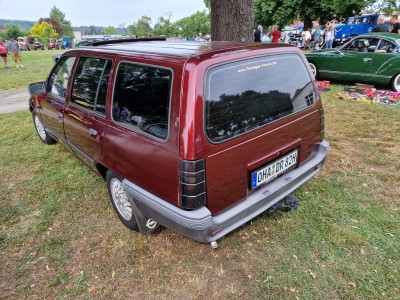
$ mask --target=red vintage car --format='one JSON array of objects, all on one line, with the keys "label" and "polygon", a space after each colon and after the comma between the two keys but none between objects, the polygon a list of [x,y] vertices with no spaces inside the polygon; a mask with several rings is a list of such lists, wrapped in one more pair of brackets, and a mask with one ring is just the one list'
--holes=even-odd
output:
[{"label": "red vintage car", "polygon": [[280,209],[286,211],[296,207],[297,198],[290,194],[318,173],[325,161],[329,145],[324,139],[324,114],[318,88],[304,55],[298,48],[280,44],[217,42],[170,42],[154,39],[128,39],[97,42],[65,52],[58,60],[45,82],[30,85],[30,97],[29,105],[35,127],[42,142],[49,144],[59,141],[106,181],[112,206],[122,223],[131,229],[147,233],[162,225],[201,242],[213,242],[267,210]]}]

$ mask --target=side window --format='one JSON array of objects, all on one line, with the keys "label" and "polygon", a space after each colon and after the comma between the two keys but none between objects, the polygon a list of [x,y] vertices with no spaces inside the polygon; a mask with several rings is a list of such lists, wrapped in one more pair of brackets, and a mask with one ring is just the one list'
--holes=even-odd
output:
[{"label": "side window", "polygon": [[369,22],[369,24],[376,24],[377,22],[377,16],[372,16],[374,17],[370,17]]},{"label": "side window", "polygon": [[78,65],[72,89],[71,102],[78,105],[100,113],[105,114],[105,107],[107,87],[111,68],[111,60],[98,58],[81,58]]},{"label": "side window", "polygon": [[172,72],[169,70],[151,66],[136,65],[124,62],[119,65],[115,83],[113,100],[112,115],[113,120],[117,122],[162,139],[166,139],[168,135],[168,128],[170,93],[172,78]]},{"label": "side window", "polygon": [[382,39],[379,44],[378,47],[375,52],[382,53],[394,53],[399,51],[397,46],[394,44],[388,41]]},{"label": "side window", "polygon": [[58,62],[49,79],[47,92],[55,95],[65,100],[65,96],[70,76],[71,72],[75,59],[75,57],[64,57]]}]

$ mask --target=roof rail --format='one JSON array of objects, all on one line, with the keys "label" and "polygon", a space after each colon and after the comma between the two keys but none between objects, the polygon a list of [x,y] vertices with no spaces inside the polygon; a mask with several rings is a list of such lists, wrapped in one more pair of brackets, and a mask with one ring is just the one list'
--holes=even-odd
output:
[{"label": "roof rail", "polygon": [[85,46],[97,46],[111,44],[116,44],[128,42],[132,42],[151,41],[164,41],[167,39],[164,37],[154,37],[150,38],[137,38],[119,39],[110,40],[98,41],[86,44]]}]

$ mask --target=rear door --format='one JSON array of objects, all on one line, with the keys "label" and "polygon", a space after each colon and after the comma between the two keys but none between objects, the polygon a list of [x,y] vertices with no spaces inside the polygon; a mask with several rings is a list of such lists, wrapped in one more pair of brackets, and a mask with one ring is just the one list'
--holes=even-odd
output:
[{"label": "rear door", "polygon": [[64,118],[64,125],[65,135],[72,150],[90,166],[93,166],[95,161],[99,161],[102,154],[102,144],[106,123],[106,102],[108,85],[112,64],[112,58],[108,57],[80,57],[76,70],[72,85],[72,91],[70,100],[65,107]]},{"label": "rear door", "polygon": [[206,158],[207,205],[213,214],[217,214],[233,206],[261,188],[265,187],[276,178],[288,172],[309,158],[316,143],[320,141],[320,102],[312,81],[304,62],[298,54],[282,54],[248,59],[211,68],[206,74],[205,103],[205,129],[206,137],[213,146]]},{"label": "rear door", "polygon": [[63,126],[64,112],[64,107],[65,103],[68,98],[68,92],[71,73],[75,60],[75,56],[68,56],[61,59],[54,68],[48,80],[46,97],[42,101],[40,107],[40,115],[43,123],[46,124],[47,129],[61,141],[64,139],[64,130]]}]

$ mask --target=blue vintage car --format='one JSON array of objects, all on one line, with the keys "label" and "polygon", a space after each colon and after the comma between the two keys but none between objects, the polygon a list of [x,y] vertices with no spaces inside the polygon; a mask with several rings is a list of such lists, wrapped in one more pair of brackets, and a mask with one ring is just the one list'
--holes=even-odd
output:
[{"label": "blue vintage car", "polygon": [[348,24],[340,25],[336,26],[334,32],[335,33],[334,38],[334,45],[341,45],[355,36],[366,33],[370,32],[377,24],[377,20],[379,16],[377,13],[372,15],[366,15],[349,17],[347,23]]}]

